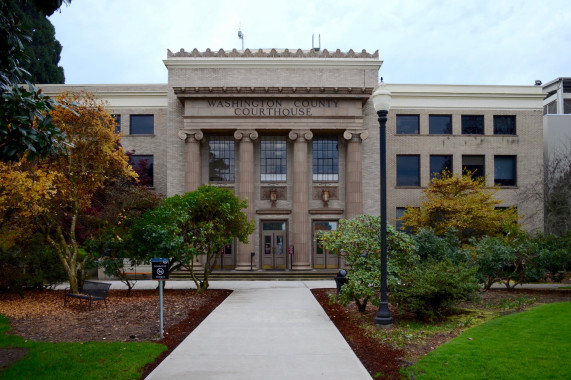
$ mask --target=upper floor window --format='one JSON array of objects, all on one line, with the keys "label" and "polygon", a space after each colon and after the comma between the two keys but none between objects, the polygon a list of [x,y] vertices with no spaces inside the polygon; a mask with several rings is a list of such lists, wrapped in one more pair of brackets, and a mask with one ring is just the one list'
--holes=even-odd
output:
[{"label": "upper floor window", "polygon": [[417,187],[420,186],[420,174],[419,170],[420,164],[420,155],[397,155],[396,159],[397,169],[397,186],[413,186]]},{"label": "upper floor window", "polygon": [[494,184],[498,186],[516,186],[516,156],[504,156],[494,156]]},{"label": "upper floor window", "polygon": [[143,134],[154,134],[154,115],[130,115],[130,135]]},{"label": "upper floor window", "polygon": [[121,116],[120,114],[116,114],[111,116],[114,117],[115,121],[115,133],[119,134],[120,132],[121,134]]},{"label": "upper floor window", "polygon": [[461,124],[462,134],[477,134],[484,135],[484,115],[462,115],[461,120]]},{"label": "upper floor window", "polygon": [[452,119],[451,115],[429,115],[429,134],[452,134]]},{"label": "upper floor window", "polygon": [[261,151],[260,158],[261,181],[286,181],[287,177],[287,145],[285,136],[262,136],[260,142]]},{"label": "upper floor window", "polygon": [[419,134],[419,115],[396,115],[396,134]]},{"label": "upper floor window", "polygon": [[442,172],[446,171],[452,173],[453,169],[452,164],[453,159],[452,155],[430,155],[430,179],[439,178]]},{"label": "upper floor window", "polygon": [[484,155],[462,155],[462,165],[464,173],[469,172],[472,174],[472,178],[476,179],[479,178],[483,178],[485,175],[485,159]]},{"label": "upper floor window", "polygon": [[494,115],[494,135],[516,135],[516,117],[511,115]]},{"label": "upper floor window", "polygon": [[139,176],[139,184],[147,186],[153,186],[154,176],[154,157],[151,155],[131,155],[129,159],[130,163],[134,170]]},{"label": "upper floor window", "polygon": [[313,140],[313,181],[338,181],[338,140],[337,136],[315,136]]},{"label": "upper floor window", "polygon": [[218,182],[234,182],[235,166],[235,145],[234,138],[230,136],[209,136],[209,181]]}]

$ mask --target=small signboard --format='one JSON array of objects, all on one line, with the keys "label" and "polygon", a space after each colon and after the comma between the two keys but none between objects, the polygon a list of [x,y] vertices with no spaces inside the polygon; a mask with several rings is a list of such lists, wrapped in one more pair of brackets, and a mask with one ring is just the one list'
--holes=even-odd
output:
[{"label": "small signboard", "polygon": [[169,279],[169,275],[168,268],[169,258],[151,258],[152,270],[152,280],[165,280]]},{"label": "small signboard", "polygon": [[288,254],[293,255],[294,253],[294,245],[289,245],[288,248]]}]

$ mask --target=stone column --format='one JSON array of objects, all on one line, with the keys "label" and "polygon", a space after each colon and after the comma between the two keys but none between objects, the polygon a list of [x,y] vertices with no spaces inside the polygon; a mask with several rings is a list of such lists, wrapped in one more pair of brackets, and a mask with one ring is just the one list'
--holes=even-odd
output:
[{"label": "stone column", "polygon": [[[178,133],[179,138],[185,141],[185,192],[196,191],[201,184],[201,166],[200,143],[205,141],[203,133],[200,129],[181,129]],[[194,268],[197,272],[202,269],[202,260],[204,260],[204,256],[196,256],[194,259]]]},{"label": "stone column", "polygon": [[368,133],[366,130],[346,130],[343,135],[344,139],[347,140],[345,179],[346,183],[345,190],[345,217],[348,219],[353,218],[363,213],[362,177],[362,153],[361,149],[363,140],[367,139]]},{"label": "stone column", "polygon": [[310,192],[309,183],[308,159],[307,155],[308,151],[308,143],[313,137],[312,131],[307,130],[292,130],[289,134],[289,139],[294,142],[293,173],[293,209],[292,216],[293,224],[292,229],[294,250],[292,270],[306,270],[311,269],[310,260],[310,255],[311,239],[308,208],[309,210],[309,196]]},{"label": "stone column", "polygon": [[[254,142],[258,137],[258,133],[254,130],[237,130],[234,134],[234,138],[240,143],[239,150],[239,176],[238,193],[240,197],[246,198],[248,202],[248,206],[245,212],[248,220],[255,220],[255,212],[254,208],[255,196],[255,177],[254,146]],[[250,264],[251,252],[255,252],[254,239],[253,234],[248,237],[249,243],[239,243],[237,250],[237,259],[236,270],[250,270]]]},{"label": "stone column", "polygon": [[185,141],[185,192],[195,191],[201,184],[201,167],[200,144],[204,140],[204,136],[201,130],[197,129],[191,130],[180,130],[178,133],[179,138]]}]

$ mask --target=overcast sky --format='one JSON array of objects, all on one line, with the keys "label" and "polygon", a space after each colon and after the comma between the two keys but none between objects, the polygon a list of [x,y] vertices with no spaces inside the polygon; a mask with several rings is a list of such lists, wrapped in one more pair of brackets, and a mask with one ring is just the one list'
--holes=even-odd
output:
[{"label": "overcast sky", "polygon": [[479,84],[532,85],[536,79],[546,82],[561,76],[571,76],[571,0],[414,0],[406,1],[388,0],[314,1],[310,0],[262,1],[236,0],[232,1],[210,0],[72,0],[71,6],[64,6],[50,18],[56,30],[56,37],[63,46],[60,64],[64,67],[66,80],[68,84],[119,83],[167,83],[167,71],[163,62],[169,49],[174,52],[180,49],[242,49],[237,33],[240,26],[244,35],[245,49],[271,48],[310,49],[314,33],[316,43],[320,33],[322,48],[373,52],[378,49],[383,64],[380,71],[386,83]]}]

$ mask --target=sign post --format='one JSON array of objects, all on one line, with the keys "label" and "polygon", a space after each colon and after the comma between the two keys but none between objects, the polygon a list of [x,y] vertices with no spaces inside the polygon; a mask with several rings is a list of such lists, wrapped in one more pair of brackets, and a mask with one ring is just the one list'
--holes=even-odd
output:
[{"label": "sign post", "polygon": [[159,280],[159,303],[160,325],[160,339],[163,339],[164,335],[163,322],[163,287],[164,281],[169,278],[168,266],[169,260],[168,258],[151,258],[152,270],[152,280]]}]

